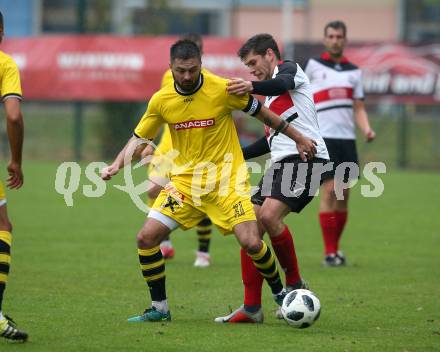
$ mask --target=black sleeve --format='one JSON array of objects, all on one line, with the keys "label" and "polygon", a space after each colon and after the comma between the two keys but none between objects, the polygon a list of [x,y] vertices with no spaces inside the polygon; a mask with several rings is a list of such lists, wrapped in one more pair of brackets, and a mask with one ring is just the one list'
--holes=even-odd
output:
[{"label": "black sleeve", "polygon": [[295,77],[297,70],[296,63],[286,61],[278,66],[279,71],[275,78],[267,80],[259,81],[252,81],[253,89],[252,93],[260,95],[269,96],[277,96],[295,88]]},{"label": "black sleeve", "polygon": [[265,154],[270,152],[269,144],[268,143],[266,137],[262,137],[254,143],[243,148],[242,149],[243,155],[245,160],[251,159]]},{"label": "black sleeve", "polygon": [[261,101],[260,103],[259,100],[251,95],[249,95],[249,98],[247,106],[242,110],[244,112],[250,115],[255,117],[260,111],[262,107]]}]

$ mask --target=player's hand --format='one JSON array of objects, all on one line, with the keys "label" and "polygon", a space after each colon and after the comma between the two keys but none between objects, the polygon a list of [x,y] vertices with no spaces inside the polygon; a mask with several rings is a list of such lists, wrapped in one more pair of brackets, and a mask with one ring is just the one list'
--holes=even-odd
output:
[{"label": "player's hand", "polygon": [[117,174],[119,170],[119,168],[117,165],[113,165],[113,164],[109,166],[102,169],[101,172],[101,178],[106,181],[111,179],[112,177],[113,176]]},{"label": "player's hand", "polygon": [[241,78],[233,78],[227,82],[227,92],[230,94],[240,95],[244,95],[248,93],[252,93],[253,89],[253,86],[251,81],[246,81]]},{"label": "player's hand", "polygon": [[148,145],[141,151],[140,156],[140,158],[143,159],[151,155],[152,153],[151,148],[152,147]]},{"label": "player's hand", "polygon": [[365,139],[367,143],[368,143],[374,140],[376,136],[376,134],[374,130],[371,129],[367,131],[364,135],[365,135]]},{"label": "player's hand", "polygon": [[301,159],[305,162],[309,159],[309,160],[313,159],[317,152],[316,145],[317,147],[317,142],[314,140],[307,137],[303,137],[296,145],[298,151]]},{"label": "player's hand", "polygon": [[22,186],[24,181],[21,165],[18,163],[11,161],[8,166],[7,169],[9,176],[7,180],[7,187],[11,189],[18,189]]}]

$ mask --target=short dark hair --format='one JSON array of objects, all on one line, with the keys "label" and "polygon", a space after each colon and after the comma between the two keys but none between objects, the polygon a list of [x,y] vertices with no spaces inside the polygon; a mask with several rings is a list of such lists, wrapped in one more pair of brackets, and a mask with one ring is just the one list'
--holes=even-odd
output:
[{"label": "short dark hair", "polygon": [[3,26],[4,24],[3,15],[1,11],[0,12],[0,26]]},{"label": "short dark hair", "polygon": [[185,39],[193,41],[199,48],[202,56],[203,52],[203,43],[201,35],[197,33],[189,33],[181,37],[181,39]]},{"label": "short dark hair", "polygon": [[252,51],[259,55],[265,55],[269,48],[273,50],[278,60],[282,58],[277,44],[272,35],[265,33],[255,35],[246,41],[246,43],[238,50],[238,55],[242,60]]},{"label": "short dark hair", "polygon": [[198,58],[201,62],[201,53],[199,48],[195,42],[191,40],[185,39],[181,39],[176,42],[171,46],[170,51],[170,59],[172,63],[176,59],[187,60],[193,58]]},{"label": "short dark hair", "polygon": [[346,37],[347,29],[347,28],[344,22],[339,20],[335,20],[337,21],[332,21],[326,24],[326,25],[324,28],[324,36],[326,36],[328,27],[329,28],[332,28],[337,30],[342,28],[343,36]]}]

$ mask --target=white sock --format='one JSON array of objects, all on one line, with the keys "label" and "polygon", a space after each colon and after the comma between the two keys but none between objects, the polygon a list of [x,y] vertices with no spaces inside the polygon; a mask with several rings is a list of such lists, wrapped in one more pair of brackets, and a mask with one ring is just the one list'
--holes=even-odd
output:
[{"label": "white sock", "polygon": [[0,311],[0,321],[4,319],[4,317],[2,313],[2,311]]},{"label": "white sock", "polygon": [[165,247],[172,247],[172,242],[169,240],[164,240],[166,241],[162,241],[160,245],[162,248],[162,246]]},{"label": "white sock", "polygon": [[196,251],[196,255],[199,256],[207,258],[210,258],[210,254],[208,252]]},{"label": "white sock", "polygon": [[160,301],[152,301],[152,307],[156,308],[156,310],[162,313],[167,313],[169,310],[167,302],[167,300],[164,300]]}]

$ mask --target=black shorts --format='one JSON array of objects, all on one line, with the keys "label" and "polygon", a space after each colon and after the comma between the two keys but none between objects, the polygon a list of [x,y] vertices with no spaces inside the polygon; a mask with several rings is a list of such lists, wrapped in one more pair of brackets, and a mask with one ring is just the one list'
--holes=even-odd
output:
[{"label": "black shorts", "polygon": [[[342,139],[324,138],[325,143],[330,157],[330,162],[333,162],[333,170],[325,172],[324,176],[324,180],[328,179],[332,179],[339,178],[345,183],[351,180],[359,178],[359,165],[356,144],[355,140],[347,139]],[[336,177],[336,171],[337,167],[344,163],[351,163],[349,164],[344,164],[346,167],[340,177]],[[357,168],[357,172],[354,170],[349,170],[349,166],[353,168],[355,167]]]},{"label": "black shorts", "polygon": [[317,158],[304,163],[299,156],[290,156],[272,165],[266,172],[259,183],[257,191],[251,198],[252,203],[261,206],[266,198],[273,198],[278,200],[289,206],[292,212],[298,213],[313,199],[323,180],[323,168],[328,162],[328,160]]}]

